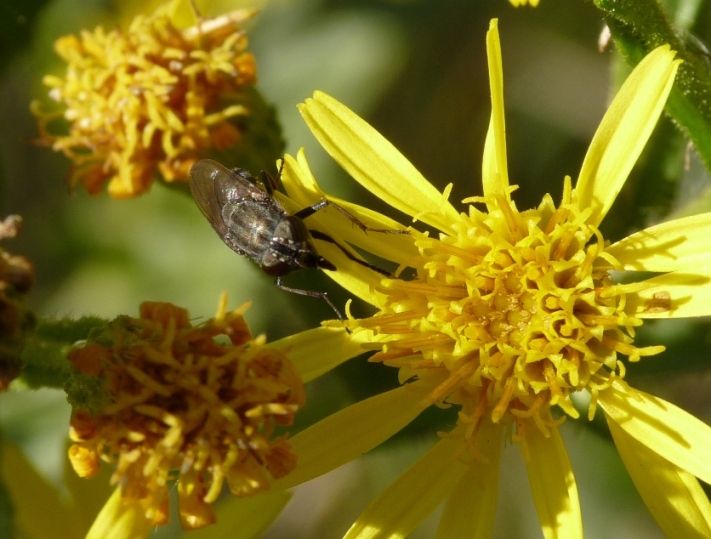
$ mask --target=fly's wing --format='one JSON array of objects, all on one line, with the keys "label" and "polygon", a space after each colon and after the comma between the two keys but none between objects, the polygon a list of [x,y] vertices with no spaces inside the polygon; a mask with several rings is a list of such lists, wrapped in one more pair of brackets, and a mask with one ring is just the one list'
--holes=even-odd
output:
[{"label": "fly's wing", "polygon": [[193,197],[199,209],[220,237],[224,237],[227,232],[227,227],[222,218],[222,211],[217,192],[217,180],[218,176],[225,176],[229,177],[228,171],[223,173],[221,165],[211,160],[200,160],[191,167],[190,174],[190,189]]},{"label": "fly's wing", "polygon": [[239,175],[213,160],[206,159],[195,162],[190,171],[190,187],[192,195],[198,207],[219,236],[224,239],[229,229],[223,218],[223,208],[228,204],[246,198],[260,198],[259,193],[264,193],[246,178]]},{"label": "fly's wing", "polygon": [[257,181],[248,171],[240,169],[231,170],[212,160],[201,160],[194,164],[190,171],[190,187],[194,199],[203,214],[225,244],[238,253],[246,256],[260,264],[263,254],[268,247],[278,223],[286,217],[286,213],[276,203],[260,186]]}]

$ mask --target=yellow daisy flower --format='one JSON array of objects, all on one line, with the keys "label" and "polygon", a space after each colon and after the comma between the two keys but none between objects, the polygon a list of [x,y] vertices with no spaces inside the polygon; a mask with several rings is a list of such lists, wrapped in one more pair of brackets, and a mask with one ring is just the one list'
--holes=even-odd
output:
[{"label": "yellow daisy flower", "polygon": [[535,7],[539,4],[539,0],[509,0],[510,3],[515,7],[530,5],[531,7]]},{"label": "yellow daisy flower", "polygon": [[[360,347],[351,343],[343,329],[319,328],[266,345],[264,335],[253,339],[242,314],[247,306],[227,313],[224,294],[216,316],[200,326],[191,325],[187,311],[168,303],[143,302],[139,318],[120,317],[69,353],[69,359],[78,373],[67,386],[72,405],[70,462],[80,477],[95,476],[103,459],[116,466],[111,482],[118,487],[99,514],[87,537],[143,537],[154,527],[168,522],[170,480],[176,480],[181,525],[187,530],[198,529],[217,521],[212,505],[216,501],[225,482],[234,495],[244,497],[268,491],[273,480],[287,475],[297,463],[286,435],[273,437],[275,427],[289,425],[306,398],[301,377],[308,379],[318,374],[309,366],[316,349],[329,350],[329,356],[340,356],[342,361],[361,352]],[[289,497],[278,491],[243,505],[240,537],[252,537],[270,523]]]},{"label": "yellow daisy flower", "polygon": [[250,10],[240,10],[217,18],[200,21],[197,26],[181,29],[172,24],[172,14],[177,2],[171,2],[158,8],[153,15],[135,17],[126,31],[114,30],[107,32],[102,28],[62,37],[55,44],[56,51],[67,64],[65,76],[46,75],[43,83],[50,87],[49,97],[61,105],[58,112],[44,112],[39,102],[33,102],[32,109],[39,121],[41,141],[68,156],[73,161],[72,184],[79,182],[92,194],[99,193],[107,181],[110,196],[118,198],[136,196],[146,191],[158,172],[167,181],[187,181],[190,167],[210,149],[220,150],[233,146],[243,138],[242,128],[234,120],[250,113],[243,102],[245,89],[256,83],[256,65],[253,55],[247,51],[247,34],[235,26],[255,14]]},{"label": "yellow daisy flower", "polygon": [[[318,423],[290,440],[300,463],[291,475],[276,482],[284,488],[320,475],[368,451],[395,433],[430,405],[459,407],[458,424],[372,503],[347,533],[345,538],[403,538],[441,503],[445,503],[437,538],[488,537],[492,532],[497,496],[500,453],[506,438],[518,444],[526,463],[530,486],[545,537],[582,537],[582,522],[575,479],[558,427],[566,417],[576,418],[587,394],[589,419],[601,407],[618,449],[639,492],[668,537],[711,537],[711,507],[696,478],[711,484],[711,427],[668,402],[634,389],[624,381],[625,366],[620,353],[632,361],[663,351],[661,346],[642,348],[633,345],[635,330],[646,319],[711,315],[711,213],[659,224],[611,245],[603,239],[599,226],[614,201],[663,110],[679,64],[667,45],[654,50],[637,66],[614,99],[592,141],[574,188],[566,176],[559,205],[547,194],[537,209],[519,211],[512,199],[506,160],[502,65],[497,22],[493,20],[487,38],[492,114],[483,156],[483,196],[467,199],[468,210],[460,214],[430,183],[379,133],[339,102],[320,92],[300,107],[305,120],[322,145],[353,178],[396,209],[439,230],[435,236],[412,229],[410,236],[363,235],[330,209],[314,215],[312,225],[415,272],[415,279],[385,278],[353,263],[326,244],[324,254],[340,269],[332,277],[379,310],[375,316],[345,322],[365,348],[378,351],[371,359],[398,368],[402,387],[360,402]],[[323,197],[301,151],[296,159],[287,156],[283,179],[290,197],[301,208]],[[399,226],[392,219],[333,198],[367,224],[380,228]],[[622,283],[613,271],[633,280]]]}]

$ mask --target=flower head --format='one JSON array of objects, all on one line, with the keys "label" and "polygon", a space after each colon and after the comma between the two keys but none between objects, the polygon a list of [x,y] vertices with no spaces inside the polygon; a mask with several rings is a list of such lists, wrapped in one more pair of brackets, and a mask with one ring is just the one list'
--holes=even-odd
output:
[{"label": "flower head", "polygon": [[266,347],[264,337],[253,339],[242,315],[246,307],[227,313],[225,295],[216,316],[204,324],[192,327],[186,310],[167,303],[143,302],[139,318],[119,317],[107,329],[71,351],[69,357],[80,376],[102,379],[102,399],[95,399],[90,410],[75,403],[88,401],[70,393],[75,402],[71,423],[72,446],[68,454],[75,471],[84,478],[96,474],[101,459],[117,465],[111,481],[119,487],[95,525],[97,530],[107,528],[106,519],[118,522],[122,515],[131,514],[126,520],[139,529],[167,523],[169,481],[176,478],[182,527],[195,530],[216,520],[210,504],[216,500],[225,481],[237,496],[246,496],[269,490],[271,480],[288,474],[297,463],[285,436],[273,437],[275,427],[290,424],[306,398],[299,373],[282,352]]},{"label": "flower head", "polygon": [[[482,168],[483,196],[466,199],[468,211],[460,214],[447,200],[448,187],[442,195],[382,136],[338,101],[320,92],[299,108],[321,145],[358,181],[395,208],[439,230],[437,237],[412,229],[410,236],[357,235],[335,214],[314,215],[314,226],[335,232],[356,246],[415,270],[415,279],[383,278],[353,264],[334,250],[323,253],[340,269],[333,278],[377,308],[375,316],[345,323],[368,349],[378,351],[371,359],[398,368],[403,387],[356,404],[292,438],[300,467],[283,484],[313,477],[370,449],[404,426],[429,405],[459,407],[457,426],[378,498],[351,528],[346,538],[403,537],[444,500],[445,508],[437,538],[489,535],[494,523],[499,458],[505,433],[517,442],[526,461],[532,493],[546,537],[581,537],[582,527],[575,479],[557,427],[568,417],[578,418],[579,395],[589,395],[588,417],[600,406],[605,414],[618,447],[642,495],[667,535],[680,537],[711,534],[711,507],[694,476],[711,481],[711,465],[705,455],[711,441],[711,428],[667,402],[628,387],[622,355],[632,362],[664,350],[661,346],[641,348],[634,345],[635,328],[648,318],[711,315],[711,233],[711,214],[677,220],[647,229],[610,246],[598,228],[621,188],[662,111],[679,63],[667,46],[657,48],[640,63],[618,93],[593,140],[576,183],[565,177],[560,204],[547,195],[536,209],[519,210],[512,199],[506,161],[502,67],[497,25],[493,20],[487,39],[492,109]],[[301,152],[296,160],[287,156],[283,180],[291,198],[304,207],[323,196]],[[369,225],[379,228],[399,226],[390,219],[360,207],[337,201]],[[612,271],[648,271],[658,275],[621,284]],[[654,465],[642,471],[635,462],[641,459]]]},{"label": "flower head", "polygon": [[247,35],[235,26],[251,16],[254,12],[244,10],[201,22],[195,27],[180,29],[172,23],[171,14],[175,1],[159,7],[153,15],[136,17],[125,32],[117,29],[107,32],[102,28],[62,37],[55,44],[56,51],[68,65],[63,77],[47,75],[43,82],[50,87],[49,97],[61,104],[59,112],[43,112],[36,101],[31,108],[39,120],[42,141],[68,156],[73,161],[72,184],[79,182],[92,194],[98,193],[107,181],[109,194],[117,198],[136,196],[147,190],[158,172],[167,181],[187,181],[189,168],[209,150],[221,150],[232,147],[244,138],[243,126],[235,120],[255,112],[247,107],[246,89],[256,83],[256,67],[253,55],[247,51]]},{"label": "flower head", "polygon": [[[35,326],[35,317],[27,307],[25,303],[25,296],[34,282],[34,270],[31,262],[23,256],[13,255],[0,248],[0,391],[5,390],[11,381],[19,375],[22,368],[21,355],[26,339]],[[0,240],[14,238],[20,231],[22,220],[19,216],[13,215],[0,222]]]},{"label": "flower head", "polygon": [[510,3],[515,7],[530,5],[531,7],[535,7],[539,4],[539,0],[509,0]]}]

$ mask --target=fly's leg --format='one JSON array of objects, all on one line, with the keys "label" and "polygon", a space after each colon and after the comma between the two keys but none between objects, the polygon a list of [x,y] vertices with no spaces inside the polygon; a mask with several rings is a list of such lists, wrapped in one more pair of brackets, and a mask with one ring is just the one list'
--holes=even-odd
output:
[{"label": "fly's leg", "polygon": [[409,230],[385,229],[378,229],[370,227],[361,221],[355,216],[339,205],[326,199],[320,201],[293,214],[301,219],[304,219],[312,215],[316,212],[328,206],[332,207],[338,211],[351,221],[355,225],[365,232],[375,232],[393,234],[409,234]]},{"label": "fly's leg", "polygon": [[282,159],[277,173],[277,177],[275,179],[267,170],[262,170],[260,174],[261,178],[263,184],[265,189],[269,196],[273,196],[273,194],[277,189],[281,180],[281,177],[285,161]]},{"label": "fly's leg", "polygon": [[351,260],[363,266],[373,270],[387,277],[392,277],[391,273],[356,257],[334,239],[330,236],[320,231],[310,229],[309,231],[314,239],[325,241],[333,244],[337,247]]},{"label": "fly's leg", "polygon": [[329,298],[327,292],[320,292],[309,290],[299,289],[286,286],[282,283],[281,277],[277,277],[276,286],[281,289],[288,292],[311,297],[323,299],[332,309],[341,322],[345,321],[341,313]]}]

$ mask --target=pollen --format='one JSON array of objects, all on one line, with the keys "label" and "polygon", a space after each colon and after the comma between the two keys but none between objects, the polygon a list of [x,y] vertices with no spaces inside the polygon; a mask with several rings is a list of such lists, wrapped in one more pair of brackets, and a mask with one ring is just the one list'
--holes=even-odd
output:
[{"label": "pollen", "polygon": [[72,415],[70,459],[79,476],[89,477],[98,472],[101,460],[116,465],[111,484],[121,485],[121,495],[125,502],[140,502],[149,521],[158,526],[167,522],[170,480],[176,480],[181,523],[185,529],[197,529],[215,521],[211,504],[217,499],[225,482],[236,496],[247,496],[268,490],[272,480],[288,474],[297,463],[286,436],[273,436],[276,427],[291,424],[295,413],[304,403],[305,393],[299,374],[285,356],[264,346],[264,338],[253,339],[242,316],[245,308],[226,313],[224,297],[217,316],[198,326],[191,325],[187,311],[171,304],[146,302],[141,305],[139,318],[121,317],[112,322],[106,331],[71,351],[69,356],[75,368],[87,376],[99,376],[104,382],[105,404],[100,410],[75,409]]},{"label": "pollen", "polygon": [[412,264],[418,273],[415,280],[385,279],[375,289],[383,295],[379,313],[370,318],[349,321],[347,325],[355,331],[362,328],[387,337],[386,346],[374,344],[380,350],[371,359],[400,369],[400,380],[416,379],[430,385],[429,399],[438,406],[461,405],[460,419],[470,425],[472,435],[485,413],[494,423],[532,417],[543,431],[550,427],[550,407],[557,406],[570,417],[579,417],[570,395],[586,389],[593,395],[590,414],[594,412],[595,394],[616,379],[624,377],[625,368],[619,354],[627,355],[630,361],[661,352],[663,347],[638,348],[633,345],[634,328],[643,322],[624,313],[625,295],[614,283],[610,273],[621,265],[605,252],[605,242],[599,230],[587,222],[588,211],[580,211],[568,177],[562,203],[557,208],[548,194],[537,209],[519,212],[509,197],[487,200],[488,214],[472,206],[455,226],[456,235],[442,235],[437,239],[413,231],[420,256]]},{"label": "pollen", "polygon": [[43,83],[50,88],[49,97],[58,104],[54,111],[45,111],[39,102],[33,102],[31,109],[39,121],[40,141],[72,159],[71,184],[81,183],[90,194],[99,193],[107,182],[110,196],[121,198],[136,196],[146,191],[158,173],[167,181],[187,181],[189,168],[209,149],[223,150],[241,141],[242,133],[237,118],[248,114],[248,109],[238,101],[245,88],[256,83],[256,67],[253,55],[247,51],[247,35],[235,26],[251,16],[254,12],[244,10],[201,22],[195,27],[180,29],[171,22],[172,2],[158,8],[153,15],[136,17],[125,32],[117,29],[107,32],[102,28],[62,37],[55,44],[56,53],[68,64],[64,76],[46,75]]}]

